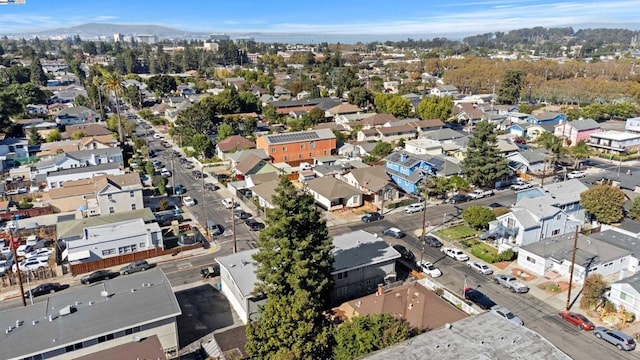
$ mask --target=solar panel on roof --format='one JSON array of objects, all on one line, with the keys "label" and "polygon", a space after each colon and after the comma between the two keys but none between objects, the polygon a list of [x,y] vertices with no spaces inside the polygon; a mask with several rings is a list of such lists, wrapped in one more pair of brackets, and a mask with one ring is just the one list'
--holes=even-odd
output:
[{"label": "solar panel on roof", "polygon": [[320,139],[316,132],[302,132],[298,133],[281,134],[273,135],[269,135],[269,141],[273,144],[283,143],[296,142],[308,140],[313,140]]}]

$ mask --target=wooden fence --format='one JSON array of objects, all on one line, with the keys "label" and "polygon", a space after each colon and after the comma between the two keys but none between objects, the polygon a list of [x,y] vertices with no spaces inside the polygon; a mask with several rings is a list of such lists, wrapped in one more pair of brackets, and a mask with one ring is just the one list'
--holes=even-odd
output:
[{"label": "wooden fence", "polygon": [[0,213],[0,219],[6,221],[11,220],[12,216],[19,216],[20,219],[34,217],[44,215],[53,214],[54,210],[52,206],[48,205],[40,207],[35,207],[28,209],[24,209]]},{"label": "wooden fence", "polygon": [[71,264],[69,269],[74,276],[81,274],[91,272],[102,269],[129,263],[139,260],[143,260],[164,255],[171,255],[179,253],[179,252],[203,247],[203,243],[196,243],[196,244],[163,250],[159,248],[132,253],[85,263]]}]

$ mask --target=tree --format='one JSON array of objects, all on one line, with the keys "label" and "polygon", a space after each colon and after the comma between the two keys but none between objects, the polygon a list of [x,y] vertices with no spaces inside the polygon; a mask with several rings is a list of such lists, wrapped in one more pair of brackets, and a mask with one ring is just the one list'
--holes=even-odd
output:
[{"label": "tree", "polygon": [[218,128],[218,133],[217,137],[218,141],[224,140],[234,134],[234,130],[232,125],[225,123],[221,124]]},{"label": "tree", "polygon": [[418,106],[417,112],[421,119],[427,120],[428,119],[439,119],[443,121],[447,120],[452,116],[453,102],[451,97],[425,96],[421,101]]},{"label": "tree", "polygon": [[31,146],[39,145],[44,142],[44,140],[40,134],[38,132],[36,127],[35,126],[31,126],[29,130],[29,134],[28,145]]},{"label": "tree", "polygon": [[506,160],[498,154],[497,141],[496,135],[493,131],[494,125],[486,121],[480,121],[476,126],[471,135],[467,145],[467,151],[465,159],[461,163],[462,169],[464,174],[470,183],[480,187],[484,187],[493,188],[497,180],[507,175],[508,171]]},{"label": "tree", "polygon": [[365,108],[373,102],[373,97],[369,91],[362,87],[355,87],[349,91],[348,99],[349,103],[356,105],[362,108]]},{"label": "tree", "polygon": [[362,357],[370,353],[393,345],[408,339],[411,333],[408,323],[402,319],[398,319],[389,314],[357,316],[341,324],[336,328],[334,337],[335,343],[333,354],[333,359],[340,360],[348,360]]},{"label": "tree", "polygon": [[258,252],[253,256],[257,266],[256,275],[258,282],[253,293],[258,296],[266,296],[266,302],[260,318],[247,327],[247,351],[253,358],[266,359],[314,359],[329,358],[328,348],[329,336],[327,332],[328,327],[323,312],[328,309],[333,283],[331,274],[333,261],[332,242],[325,222],[320,212],[315,208],[313,197],[307,193],[302,193],[283,175],[272,198],[274,209],[270,209],[266,218],[267,228],[260,233],[258,243]]},{"label": "tree", "polygon": [[122,78],[119,74],[112,72],[106,72],[103,74],[104,84],[105,88],[110,91],[114,94],[116,104],[115,105],[117,114],[118,124],[118,138],[121,144],[124,145],[125,138],[124,135],[121,120],[119,102],[120,104],[119,96],[121,96],[123,92],[123,82]]},{"label": "tree", "polygon": [[391,114],[396,117],[406,117],[411,110],[411,102],[407,99],[399,95],[395,94],[390,94],[380,93],[375,96],[374,101],[375,106],[377,111],[381,113],[386,113]]},{"label": "tree", "polygon": [[51,142],[60,141],[61,139],[61,134],[59,130],[57,129],[52,129],[47,135],[45,139],[47,143]]},{"label": "tree", "polygon": [[307,114],[311,123],[311,124],[315,125],[321,123],[325,121],[325,113],[322,109],[317,107],[313,107]]},{"label": "tree", "polygon": [[609,185],[596,185],[590,189],[581,193],[580,196],[580,203],[599,223],[609,224],[617,222],[623,218],[623,205],[626,200],[624,193],[618,188],[613,187]]},{"label": "tree", "polygon": [[46,85],[48,79],[44,71],[40,62],[40,58],[35,57],[32,61],[30,68],[30,82],[36,85]]},{"label": "tree", "polygon": [[89,102],[87,98],[84,95],[80,94],[74,98],[74,106],[88,106]]},{"label": "tree", "polygon": [[192,137],[191,145],[194,149],[202,158],[206,158],[206,155],[212,152],[214,146],[209,137],[205,134],[197,134]]},{"label": "tree", "polygon": [[583,140],[581,140],[573,146],[569,148],[569,152],[574,159],[575,159],[574,164],[574,168],[577,168],[580,160],[589,158],[592,153],[592,148]]},{"label": "tree", "polygon": [[544,132],[536,138],[535,142],[544,148],[550,151],[552,156],[551,163],[555,164],[563,157],[567,150],[563,145],[563,140],[550,132]]},{"label": "tree", "polygon": [[522,89],[523,85],[523,76],[522,72],[514,70],[508,70],[504,75],[501,86],[498,91],[498,99],[497,101],[501,104],[514,104],[518,103]]},{"label": "tree", "polygon": [[80,130],[75,130],[71,135],[71,139],[73,140],[77,140],[81,139],[87,135],[82,131]]},{"label": "tree", "polygon": [[155,169],[154,164],[150,161],[149,161],[145,163],[145,165],[144,169],[147,174],[147,175],[152,176],[155,174]]},{"label": "tree", "polygon": [[633,201],[628,210],[628,216],[634,220],[636,221],[640,221],[640,197],[636,197]]},{"label": "tree", "polygon": [[147,121],[151,121],[154,117],[153,113],[151,110],[144,108],[146,109],[141,109],[138,113],[139,116],[143,119]]},{"label": "tree", "polygon": [[487,229],[489,222],[495,220],[496,218],[493,212],[489,209],[483,206],[472,205],[468,207],[463,211],[462,216],[463,220],[468,223],[468,225],[476,229]]},{"label": "tree", "polygon": [[388,156],[393,150],[393,148],[391,144],[386,142],[380,141],[375,144],[375,145],[372,151],[371,150],[371,155],[376,157],[381,158]]},{"label": "tree", "polygon": [[604,294],[608,286],[601,274],[591,274],[586,278],[582,288],[582,295],[580,301],[580,308],[588,310],[592,310],[604,304],[605,294]]},{"label": "tree", "polygon": [[176,90],[178,85],[174,77],[167,75],[159,75],[150,77],[147,81],[147,85],[149,86],[150,90],[154,92],[158,91],[159,93],[164,95]]}]

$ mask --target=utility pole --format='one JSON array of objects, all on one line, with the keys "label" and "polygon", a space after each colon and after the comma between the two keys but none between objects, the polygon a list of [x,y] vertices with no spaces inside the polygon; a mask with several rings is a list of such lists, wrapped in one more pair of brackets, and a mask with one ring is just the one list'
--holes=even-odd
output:
[{"label": "utility pole", "polygon": [[569,310],[570,306],[571,296],[571,292],[573,276],[574,270],[577,247],[578,234],[579,234],[578,230],[578,226],[576,226],[575,231],[574,237],[574,241],[572,255],[572,260],[570,270],[570,275],[568,292],[566,304],[565,309]]},{"label": "utility pole", "polygon": [[427,202],[428,197],[427,184],[427,176],[425,175],[424,179],[425,185],[424,202],[424,206],[422,220],[422,243],[421,258],[420,260],[422,263],[423,259],[425,250],[426,228],[426,224]]},{"label": "utility pole", "polygon": [[208,223],[208,215],[206,203],[206,192],[204,176],[204,167],[202,167],[202,200],[203,212],[206,226],[205,227],[206,231],[206,235],[207,241],[210,241],[210,231]]},{"label": "utility pole", "polygon": [[233,254],[237,253],[236,229],[235,208],[235,200],[232,196],[231,201],[231,213],[232,229],[233,249]]},{"label": "utility pole", "polygon": [[15,230],[11,229],[10,232],[11,241],[10,245],[13,255],[14,261],[16,265],[16,271],[18,279],[23,306],[27,305],[25,296],[24,295],[24,291],[20,267],[18,260],[17,252],[17,248],[19,245],[19,238],[15,237],[14,232]]}]

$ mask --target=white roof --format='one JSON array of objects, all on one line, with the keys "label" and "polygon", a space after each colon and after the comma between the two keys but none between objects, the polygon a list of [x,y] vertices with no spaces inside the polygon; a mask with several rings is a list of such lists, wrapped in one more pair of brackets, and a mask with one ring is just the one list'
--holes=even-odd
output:
[{"label": "white roof", "polygon": [[640,138],[640,134],[612,130],[591,134],[591,137],[601,138],[620,141]]}]

